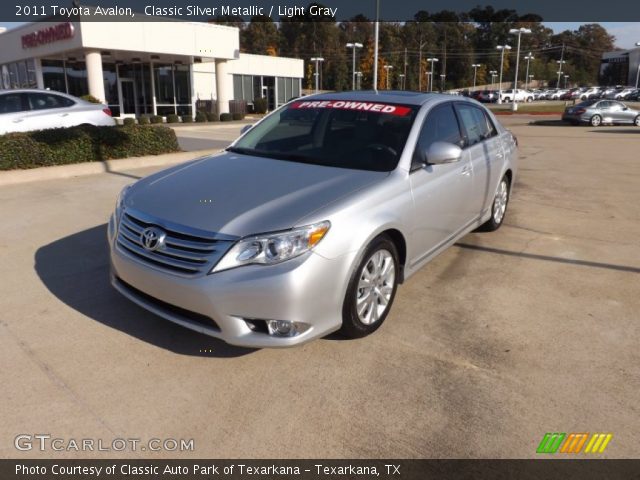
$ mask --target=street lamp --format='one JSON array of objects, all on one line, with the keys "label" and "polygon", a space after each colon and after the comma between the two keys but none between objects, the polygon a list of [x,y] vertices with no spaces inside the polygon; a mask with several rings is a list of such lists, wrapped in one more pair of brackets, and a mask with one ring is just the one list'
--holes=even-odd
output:
[{"label": "street lamp", "polygon": [[315,64],[315,74],[314,72],[315,80],[315,93],[319,93],[319,63],[324,62],[324,58],[320,57],[314,57],[309,60],[316,63]]},{"label": "street lamp", "polygon": [[529,85],[528,86],[529,72],[530,61],[534,59],[535,58],[532,54],[531,52],[525,57],[524,57],[527,61],[527,66],[526,70],[525,83],[526,83],[525,90],[527,90]]},{"label": "street lamp", "polygon": [[[356,86],[355,87],[356,77],[355,71],[356,49],[359,48],[363,48],[363,44],[355,42],[357,43],[347,43],[346,46],[347,48],[351,48],[353,52],[352,57],[352,89],[355,90]],[[374,90],[376,88],[375,84],[374,86]]]},{"label": "street lamp", "polygon": [[383,67],[386,71],[386,89],[389,90],[389,79],[390,73],[389,71],[394,68],[393,67],[392,65],[384,65]]},{"label": "street lamp", "polygon": [[491,76],[491,80],[492,88],[493,89],[495,82],[495,77],[497,76],[497,72],[496,70],[492,70],[489,72]]},{"label": "street lamp", "polygon": [[404,90],[405,86],[404,88],[405,74],[400,73],[398,76],[400,79],[400,89],[403,90]]},{"label": "street lamp", "polygon": [[516,98],[517,96],[519,59],[520,52],[521,38],[522,34],[530,34],[532,29],[524,28],[520,28],[518,29],[510,29],[509,33],[518,35],[517,53],[516,62],[515,76],[514,81],[514,92],[512,106],[512,111],[517,111],[517,103]]},{"label": "street lamp", "polygon": [[440,75],[441,81],[441,92],[444,92],[445,82],[446,74],[442,74]]},{"label": "street lamp", "polygon": [[569,75],[564,75],[564,88],[567,89],[567,81],[569,77]]},{"label": "street lamp", "polygon": [[431,64],[430,83],[430,91],[433,91],[433,79],[434,67],[434,63],[439,61],[439,59],[434,57],[430,57],[432,58],[427,58],[427,62],[430,62]]},{"label": "street lamp", "polygon": [[[636,78],[636,83],[635,85],[636,89],[638,88],[640,76],[640,60],[639,63]],[[639,47],[640,47],[640,42],[636,42],[635,45]]]},{"label": "street lamp", "polygon": [[499,93],[497,102],[500,104],[502,103],[502,77],[503,73],[504,55],[505,50],[509,51],[512,47],[508,45],[497,45],[496,49],[501,51],[501,58],[499,78],[499,86],[498,93]]},{"label": "street lamp", "polygon": [[361,71],[356,71],[356,79],[357,77],[356,88],[357,90],[361,90],[361,82],[363,74]]},{"label": "street lamp", "polygon": [[555,62],[559,65],[558,70],[558,77],[557,81],[556,88],[560,88],[560,77],[563,73],[562,69],[562,65],[566,63],[566,61],[562,60],[560,60]]},{"label": "street lamp", "polygon": [[473,87],[474,92],[476,87],[477,69],[482,65],[480,64],[471,64],[472,68],[474,68]]}]

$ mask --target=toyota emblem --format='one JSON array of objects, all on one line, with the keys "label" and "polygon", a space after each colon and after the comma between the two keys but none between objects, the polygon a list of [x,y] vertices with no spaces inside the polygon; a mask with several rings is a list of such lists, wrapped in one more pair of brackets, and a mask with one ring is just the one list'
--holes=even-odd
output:
[{"label": "toyota emblem", "polygon": [[140,237],[142,245],[146,250],[151,251],[155,251],[162,248],[164,245],[166,234],[164,231],[156,227],[149,227],[144,229]]}]

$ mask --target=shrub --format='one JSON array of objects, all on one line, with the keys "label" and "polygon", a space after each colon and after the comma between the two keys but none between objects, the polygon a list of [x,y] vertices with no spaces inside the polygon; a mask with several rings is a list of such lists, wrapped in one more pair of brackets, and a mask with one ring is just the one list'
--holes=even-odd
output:
[{"label": "shrub", "polygon": [[150,117],[150,122],[153,124],[158,124],[163,123],[163,117],[158,115],[154,115]]},{"label": "shrub", "polygon": [[150,124],[150,117],[147,115],[143,115],[138,118],[138,124],[141,125],[146,125]]},{"label": "shrub", "polygon": [[206,114],[207,120],[210,122],[215,122],[219,121],[219,118],[217,114],[212,112],[210,112]]},{"label": "shrub", "polygon": [[207,121],[207,117],[206,113],[202,111],[198,111],[196,114],[195,121],[199,123],[205,122]]},{"label": "shrub", "polygon": [[240,120],[244,119],[244,114],[239,112],[235,113],[233,113],[232,116],[233,120]]},{"label": "shrub", "polygon": [[25,169],[45,166],[69,164],[98,161],[138,156],[153,155],[180,151],[174,130],[166,127],[148,128],[133,125],[108,127],[83,126],[19,133],[11,133],[0,136],[0,170]]},{"label": "shrub", "polygon": [[128,126],[134,125],[136,124],[136,120],[133,118],[128,117],[123,120],[123,125]]},{"label": "shrub", "polygon": [[169,114],[171,115],[167,115],[166,118],[167,123],[179,123],[180,119],[180,118],[178,115],[174,114]]},{"label": "shrub", "polygon": [[80,97],[81,99],[91,103],[101,104],[102,102],[94,96],[87,94]]},{"label": "shrub", "polygon": [[180,117],[183,123],[192,123],[193,121],[193,117],[190,115],[184,115]]},{"label": "shrub", "polygon": [[259,114],[263,114],[266,113],[267,109],[267,99],[265,98],[256,98],[254,101],[254,109],[255,113]]},{"label": "shrub", "polygon": [[233,118],[231,113],[224,113],[220,114],[220,121],[224,122],[227,121],[231,121]]}]

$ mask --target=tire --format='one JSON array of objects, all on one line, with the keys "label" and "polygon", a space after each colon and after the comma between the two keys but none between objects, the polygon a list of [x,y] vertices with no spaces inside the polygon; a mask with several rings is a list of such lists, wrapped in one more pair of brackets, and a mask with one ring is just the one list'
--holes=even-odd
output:
[{"label": "tire", "polygon": [[510,183],[509,178],[505,175],[501,180],[498,186],[491,209],[491,215],[490,219],[478,228],[479,231],[490,232],[498,230],[504,221],[509,200],[510,200]]},{"label": "tire", "polygon": [[596,114],[591,117],[590,122],[591,126],[596,127],[600,126],[602,123],[602,118],[600,115]]},{"label": "tire", "polygon": [[[340,333],[349,338],[360,338],[375,332],[385,320],[392,306],[397,289],[399,272],[399,263],[397,250],[394,244],[385,234],[375,238],[366,249],[349,282],[343,304],[343,321]],[[366,298],[371,298],[371,302],[367,301]]]},{"label": "tire", "polygon": [[506,103],[512,102],[510,101],[512,100],[508,97],[504,97],[506,98],[502,101]]},{"label": "tire", "polygon": [[528,104],[529,103],[533,102],[533,98],[532,97],[528,97],[526,100]]},{"label": "tire", "polygon": [[640,115],[639,115],[635,117],[634,121],[634,125],[638,127],[640,127]]}]

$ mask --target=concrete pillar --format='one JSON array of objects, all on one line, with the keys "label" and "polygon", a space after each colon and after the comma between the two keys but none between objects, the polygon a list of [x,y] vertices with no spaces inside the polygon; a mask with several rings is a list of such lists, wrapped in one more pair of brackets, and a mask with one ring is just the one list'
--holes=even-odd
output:
[{"label": "concrete pillar", "polygon": [[228,62],[225,60],[216,60],[215,63],[216,73],[215,71],[216,79],[217,106],[218,114],[229,113],[229,101],[231,98],[231,93],[228,88]]},{"label": "concrete pillar", "polygon": [[41,62],[39,58],[35,58],[34,60],[35,68],[35,72],[37,88],[39,89],[43,89],[45,88],[44,84],[42,67]]},{"label": "concrete pillar", "polygon": [[88,84],[89,94],[100,100],[102,102],[106,103],[103,74],[102,63],[102,57],[100,51],[88,51],[85,55],[86,66],[87,70]]}]

